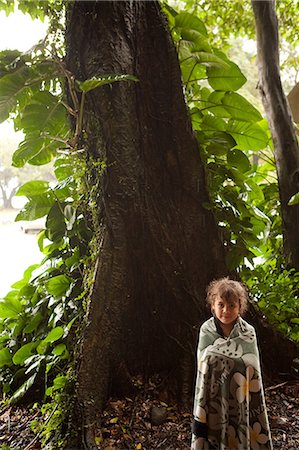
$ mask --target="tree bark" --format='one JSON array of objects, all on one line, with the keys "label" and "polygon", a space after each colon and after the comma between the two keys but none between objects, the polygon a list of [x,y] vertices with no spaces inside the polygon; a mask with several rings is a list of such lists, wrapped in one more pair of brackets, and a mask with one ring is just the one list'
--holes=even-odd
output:
[{"label": "tree bark", "polygon": [[[103,408],[108,395],[128,391],[133,375],[141,374],[145,376],[158,373],[167,380],[167,390],[179,399],[191,401],[195,363],[194,358],[199,325],[210,315],[204,303],[206,286],[214,278],[229,274],[225,264],[224,248],[212,213],[201,205],[209,201],[204,170],[185,104],[177,55],[163,15],[156,1],[69,2],[67,26],[67,69],[79,80],[110,74],[134,74],[139,82],[120,82],[91,91],[86,96],[83,126],[90,192],[99,251],[84,333],[78,358],[76,394],[72,428],[73,434],[68,448],[94,448],[93,431],[97,412]],[[106,169],[101,177],[100,161],[105,161]]]},{"label": "tree bark", "polygon": [[299,151],[296,133],[287,100],[281,85],[279,61],[279,46],[278,25],[274,0],[253,0],[252,3],[255,20],[257,43],[257,51],[259,75],[259,88],[272,135],[278,178],[283,226],[284,252],[287,264],[299,271],[299,236],[298,232],[299,220],[299,205],[289,206],[288,202],[293,195],[299,191]]},{"label": "tree bark", "polygon": [[[204,170],[183,97],[178,59],[165,20],[156,2],[75,2],[70,10],[68,28],[67,68],[79,79],[83,80],[106,74],[135,74],[139,82],[122,82],[94,90],[87,94],[83,128],[87,134],[87,157],[91,170],[91,184],[96,185],[97,221],[101,236],[98,262],[78,370],[78,402],[87,422],[94,416],[94,407],[101,409],[109,393],[126,386],[126,375],[160,373],[171,373],[179,386],[171,386],[175,392],[182,392],[184,361],[194,353],[198,323],[208,314],[204,307],[205,287],[210,280],[227,272],[224,262],[224,251],[213,215],[201,205],[208,200]],[[90,161],[104,161],[107,168],[101,180],[95,164]],[[190,391],[185,393],[191,399],[192,373],[186,384]]]}]

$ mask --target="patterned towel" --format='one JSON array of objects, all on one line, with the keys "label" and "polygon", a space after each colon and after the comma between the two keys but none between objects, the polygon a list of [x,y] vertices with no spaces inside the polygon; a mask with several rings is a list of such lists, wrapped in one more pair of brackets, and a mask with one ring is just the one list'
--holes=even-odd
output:
[{"label": "patterned towel", "polygon": [[225,338],[220,335],[215,319],[211,318],[204,323],[200,330],[198,349],[198,363],[194,405],[194,412],[195,426],[193,430],[206,428],[206,433],[199,432],[200,437],[207,435],[207,439],[203,437],[198,439],[192,434],[192,450],[206,449],[228,450],[273,450],[264,397],[257,341],[254,328],[241,318],[238,319],[229,337]]}]

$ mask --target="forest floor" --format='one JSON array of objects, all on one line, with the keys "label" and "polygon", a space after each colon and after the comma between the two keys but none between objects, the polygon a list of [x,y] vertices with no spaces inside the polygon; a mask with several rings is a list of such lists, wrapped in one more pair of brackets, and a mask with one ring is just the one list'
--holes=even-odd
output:
[{"label": "forest floor", "polygon": [[[182,450],[190,448],[190,430],[191,416],[190,411],[177,405],[163,402],[159,397],[155,384],[151,383],[145,386],[140,386],[139,394],[135,397],[122,399],[110,399],[99,424],[96,440],[98,449],[103,450]],[[267,387],[265,391],[268,413],[271,425],[274,450],[298,450],[299,446],[299,380],[291,381]],[[0,450],[36,450],[53,448],[41,445],[39,441],[40,436],[33,433],[32,424],[42,421],[42,416],[39,410],[17,407],[5,407],[0,413]],[[59,447],[54,448],[56,450],[60,450]]]}]

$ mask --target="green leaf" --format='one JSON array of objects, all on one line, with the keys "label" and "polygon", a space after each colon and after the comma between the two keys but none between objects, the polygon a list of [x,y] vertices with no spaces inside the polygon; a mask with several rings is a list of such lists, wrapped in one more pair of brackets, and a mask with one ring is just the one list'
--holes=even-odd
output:
[{"label": "green leaf", "polygon": [[45,343],[52,343],[58,340],[62,337],[64,333],[64,329],[62,327],[58,326],[51,330],[49,334],[47,336],[43,341]]},{"label": "green leaf", "polygon": [[207,149],[209,153],[209,154],[224,155],[226,154],[229,149],[233,148],[236,144],[235,140],[232,137],[232,136],[224,132],[215,132],[208,140]]},{"label": "green leaf", "polygon": [[205,115],[202,120],[201,127],[202,130],[207,131],[225,131],[226,129],[226,125],[225,121],[220,118],[214,117],[210,115]]},{"label": "green leaf", "polygon": [[29,74],[29,70],[26,66],[22,66],[21,68],[0,78],[0,122],[2,122],[9,117],[10,112],[14,111],[17,105],[17,98],[20,93],[25,89],[26,82],[28,78]]},{"label": "green leaf", "polygon": [[53,194],[49,193],[43,193],[45,194],[36,195],[26,203],[23,209],[19,213],[16,217],[15,221],[26,220],[31,221],[43,217],[48,213],[54,202],[54,198]]},{"label": "green leaf", "polygon": [[88,92],[96,88],[107,84],[111,84],[115,82],[124,81],[139,81],[137,80],[139,79],[132,75],[107,75],[99,77],[94,77],[90,79],[83,81],[77,81],[77,84],[80,91],[84,92]]},{"label": "green leaf", "polygon": [[235,140],[238,146],[244,150],[259,150],[264,149],[267,145],[269,140],[266,132],[256,123],[241,122],[234,120],[230,120],[227,125],[227,132],[231,134]]},{"label": "green leaf", "polygon": [[15,195],[18,196],[24,196],[28,198],[31,198],[36,195],[42,194],[48,191],[49,189],[49,182],[45,181],[38,180],[34,180],[25,183],[18,189]]},{"label": "green leaf", "polygon": [[14,354],[13,359],[13,363],[16,365],[23,365],[26,359],[32,356],[32,352],[35,348],[36,346],[36,342],[31,342],[26,344],[25,344]]},{"label": "green leaf", "polygon": [[18,298],[14,298],[10,293],[15,291],[11,291],[5,298],[3,301],[0,301],[0,318],[3,319],[7,318],[16,319],[18,318],[20,313],[22,310],[22,305]]},{"label": "green leaf", "polygon": [[69,177],[74,175],[74,173],[73,158],[71,158],[64,156],[59,156],[55,161],[54,165],[54,169],[55,175],[58,181],[62,181]]},{"label": "green leaf", "polygon": [[18,69],[17,64],[21,55],[21,52],[17,50],[5,50],[0,52],[0,77],[4,77],[3,76],[8,74],[13,71],[14,66],[16,71]]},{"label": "green leaf", "polygon": [[0,350],[0,368],[11,365],[12,361],[12,357],[8,349],[6,348],[4,348]]},{"label": "green leaf", "polygon": [[236,245],[230,249],[226,255],[226,261],[227,265],[230,270],[236,269],[242,262],[247,252],[244,248],[239,246],[240,245]]},{"label": "green leaf", "polygon": [[55,391],[56,390],[63,389],[65,386],[67,381],[67,377],[62,375],[63,376],[58,376],[55,378],[53,383]]},{"label": "green leaf", "polygon": [[198,31],[200,33],[205,36],[208,34],[205,26],[203,22],[198,18],[194,15],[187,12],[183,12],[178,14],[175,16],[175,27],[181,29],[186,29]]},{"label": "green leaf", "polygon": [[51,139],[40,135],[33,134],[26,136],[25,140],[20,143],[18,149],[14,153],[12,158],[12,162],[13,166],[19,168],[24,166],[26,162],[27,162],[33,165],[43,165],[49,163],[53,158],[56,154],[57,148],[62,144]]},{"label": "green leaf", "polygon": [[54,295],[56,297],[60,297],[66,294],[66,293],[70,287],[71,283],[71,279],[65,275],[59,275],[50,279],[46,282],[46,288],[50,294]]},{"label": "green leaf", "polygon": [[65,138],[69,128],[67,121],[66,110],[64,106],[60,102],[60,98],[46,91],[42,91],[35,94],[32,98],[30,103],[23,110],[20,124],[26,134],[35,133],[38,129],[44,138],[51,135],[52,139]]},{"label": "green leaf", "polygon": [[238,169],[243,173],[249,171],[251,167],[250,161],[249,160],[245,153],[240,150],[236,149],[233,149],[227,152],[227,161],[229,165]]},{"label": "green leaf", "polygon": [[10,397],[10,403],[13,404],[15,403],[22,398],[29,389],[33,384],[37,375],[37,373],[36,373],[33,375],[23,383],[21,387]]},{"label": "green leaf", "polygon": [[31,333],[36,330],[43,319],[43,315],[39,312],[32,317],[24,328],[23,331],[25,334],[30,333]]},{"label": "green leaf", "polygon": [[228,60],[223,53],[215,50],[215,54],[224,59],[229,66],[226,68],[208,67],[207,70],[208,81],[211,87],[216,90],[225,91],[236,91],[244,85],[246,81],[246,77],[242,73],[238,66],[234,63]]},{"label": "green leaf", "polygon": [[200,32],[196,30],[188,29],[182,29],[181,32],[181,36],[183,40],[190,43],[190,51],[199,51],[212,52],[211,47],[206,37]]},{"label": "green leaf", "polygon": [[46,224],[46,234],[49,240],[53,241],[60,241],[65,234],[66,230],[66,225],[64,215],[62,211],[63,205],[56,201],[50,210],[47,217]]},{"label": "green leaf", "polygon": [[259,111],[249,102],[245,98],[239,94],[234,92],[230,92],[225,94],[222,99],[221,102],[229,113],[231,117],[235,119],[240,121],[257,122],[263,119]]},{"label": "green leaf", "polygon": [[39,267],[39,264],[34,264],[27,267],[28,268],[24,271],[23,278],[23,279],[18,281],[11,286],[15,289],[20,289],[24,286],[30,281],[33,271]]},{"label": "green leaf", "polygon": [[230,65],[225,61],[217,56],[215,54],[206,52],[192,51],[192,58],[197,61],[201,64],[208,67],[213,67],[221,69],[226,70],[230,69]]},{"label": "green leaf", "polygon": [[54,347],[53,351],[52,349],[52,354],[54,354],[56,356],[61,356],[66,350],[66,345],[63,343],[61,343]]},{"label": "green leaf", "polygon": [[293,195],[290,199],[288,203],[289,206],[293,206],[299,204],[299,192],[297,192],[297,193]]}]

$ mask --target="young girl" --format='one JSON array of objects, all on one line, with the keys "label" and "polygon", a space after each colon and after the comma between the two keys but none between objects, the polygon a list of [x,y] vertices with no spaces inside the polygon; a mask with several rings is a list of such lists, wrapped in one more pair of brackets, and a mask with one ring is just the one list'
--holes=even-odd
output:
[{"label": "young girl", "polygon": [[248,297],[246,289],[241,283],[225,278],[210,282],[207,291],[207,300],[214,316],[201,325],[199,339],[197,376],[194,403],[194,418],[192,426],[192,450],[273,450],[264,397],[259,357],[255,329],[241,317],[247,309]]}]

